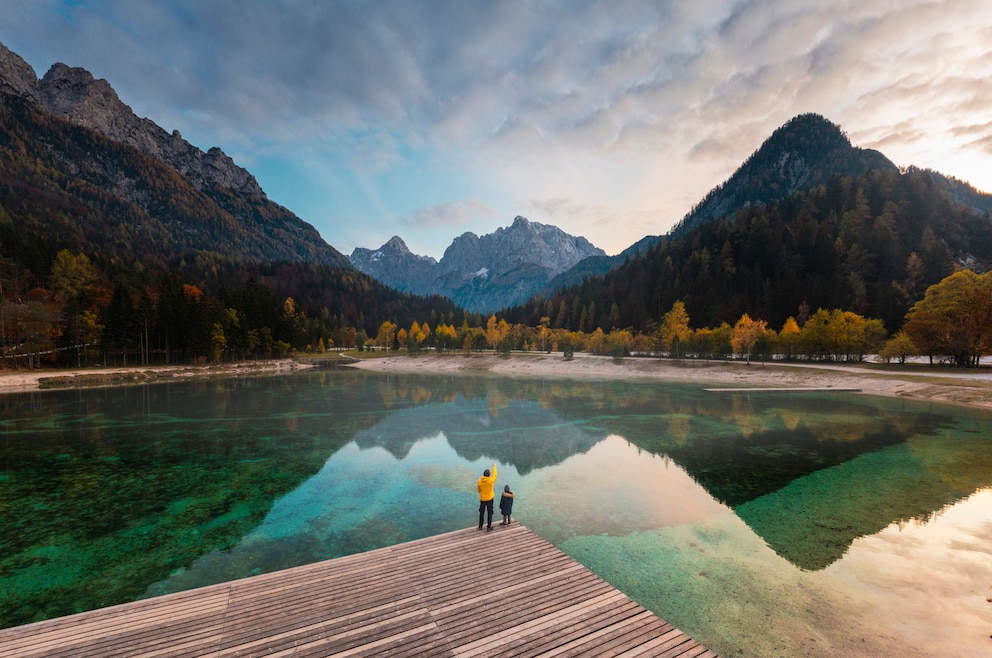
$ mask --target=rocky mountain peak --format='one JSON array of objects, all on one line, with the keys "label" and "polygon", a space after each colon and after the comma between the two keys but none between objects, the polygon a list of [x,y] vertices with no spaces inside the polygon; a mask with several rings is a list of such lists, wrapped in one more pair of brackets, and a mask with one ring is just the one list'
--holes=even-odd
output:
[{"label": "rocky mountain peak", "polygon": [[438,262],[432,257],[413,254],[399,236],[394,236],[378,249],[374,250],[359,248],[354,249],[349,258],[355,268],[402,292],[421,294],[430,286]]},{"label": "rocky mountain peak", "polygon": [[602,256],[606,253],[595,247],[581,236],[571,236],[555,226],[533,222],[518,215],[510,227],[498,229],[495,233],[480,239],[481,247],[484,251],[492,253],[492,270],[497,271],[505,270],[523,262],[538,263],[557,274],[571,267],[584,258],[591,256]]},{"label": "rocky mountain peak", "polygon": [[214,185],[242,194],[267,199],[264,192],[250,173],[237,165],[220,149],[215,147],[205,152],[189,143],[176,131],[169,133],[150,120],[136,116],[130,107],[122,101],[108,81],[96,78],[86,69],[56,62],[39,81],[32,67],[18,55],[0,44],[0,92],[22,97],[53,115],[97,131],[111,139],[131,145],[147,155],[164,161],[189,180],[199,191]]},{"label": "rocky mountain peak", "polygon": [[394,236],[376,250],[356,248],[350,257],[352,261],[373,262],[379,262],[385,260],[404,261],[427,261],[436,265],[436,260],[432,257],[413,254],[400,236]]},{"label": "rocky mountain peak", "polygon": [[456,237],[445,251],[440,261],[410,253],[401,238],[395,237],[377,250],[355,249],[351,256],[352,264],[361,271],[401,291],[424,295],[438,294],[450,298],[469,311],[491,312],[525,301],[554,277],[589,256],[605,256],[605,252],[595,247],[584,238],[572,236],[553,226],[533,222],[518,215],[509,227],[502,227],[490,234],[481,236],[468,232]]},{"label": "rocky mountain peak", "polygon": [[394,236],[382,246],[381,250],[385,251],[386,250],[392,251],[402,255],[411,254],[411,253],[405,242],[398,236]]},{"label": "rocky mountain peak", "polygon": [[86,69],[55,63],[42,79],[40,84],[41,104],[51,113],[62,118],[66,118],[116,139],[115,133],[119,133],[128,116],[133,116],[131,109],[121,101],[109,83],[103,79],[98,80]]},{"label": "rocky mountain peak", "polygon": [[34,69],[21,57],[0,43],[0,93],[14,95],[23,97],[35,104],[39,102],[40,94],[39,83]]},{"label": "rocky mountain peak", "polygon": [[[53,65],[41,80],[22,58],[0,43],[0,102],[25,107],[10,118],[25,125],[25,134],[16,138],[44,145],[46,156],[52,155],[70,178],[84,171],[95,175],[87,181],[139,211],[148,213],[151,221],[128,235],[127,250],[135,249],[129,237],[146,231],[168,249],[198,249],[265,260],[304,260],[348,268],[348,260],[324,241],[313,227],[267,198],[253,176],[216,147],[205,152],[185,141],[177,130],[169,133],[150,120],[136,116],[106,80],[96,79],[88,70],[60,63]],[[90,131],[89,153],[66,149],[50,135],[76,134]],[[161,185],[167,167],[177,171],[183,179],[175,184]],[[132,148],[108,148],[112,141]],[[54,117],[52,121],[41,120],[42,115]],[[11,103],[12,97],[20,99],[20,103]],[[177,204],[176,194],[184,195]],[[90,223],[99,223],[96,215]]]},{"label": "rocky mountain peak", "polygon": [[163,160],[191,181],[196,188],[201,190],[213,184],[236,192],[265,199],[265,194],[254,177],[246,170],[240,167],[218,147],[211,148],[205,153],[185,140],[177,130],[169,133],[150,120],[136,116],[130,107],[121,101],[107,80],[97,79],[85,69],[55,63],[40,82],[42,106],[52,114],[96,130],[110,138],[133,146],[147,155]]},{"label": "rocky mountain peak", "polygon": [[827,182],[832,177],[838,175],[857,177],[871,170],[897,170],[896,166],[883,155],[875,150],[854,147],[840,127],[820,115],[809,113],[797,116],[775,130],[729,179],[709,192],[699,204],[688,213],[673,233],[679,233],[694,228],[707,221],[717,220],[741,208],[773,202]]}]

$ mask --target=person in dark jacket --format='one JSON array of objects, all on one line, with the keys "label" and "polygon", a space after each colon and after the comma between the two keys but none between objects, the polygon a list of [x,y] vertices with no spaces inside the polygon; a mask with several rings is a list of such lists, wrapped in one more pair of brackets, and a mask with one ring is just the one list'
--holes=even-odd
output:
[{"label": "person in dark jacket", "polygon": [[514,498],[514,494],[510,489],[509,485],[505,485],[499,504],[500,510],[503,516],[503,520],[499,525],[509,525],[511,521],[511,515]]}]

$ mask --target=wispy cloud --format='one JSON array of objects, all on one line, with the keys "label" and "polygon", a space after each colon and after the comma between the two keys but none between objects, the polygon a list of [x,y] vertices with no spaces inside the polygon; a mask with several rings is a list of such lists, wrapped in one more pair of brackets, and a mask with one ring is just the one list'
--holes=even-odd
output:
[{"label": "wispy cloud", "polygon": [[[270,195],[312,221],[332,244],[340,233],[359,240],[353,223],[363,198],[376,198],[361,229],[380,243],[396,232],[445,227],[477,230],[528,212],[616,251],[649,233],[663,233],[712,187],[719,183],[777,127],[800,112],[818,112],[845,128],[857,144],[882,148],[896,163],[956,167],[948,173],[992,190],[992,168],[979,165],[989,153],[988,129],[964,135],[961,127],[985,126],[992,95],[992,8],[986,0],[837,0],[688,0],[676,2],[550,0],[542,3],[384,0],[373,3],[249,0],[180,0],[146,3],[117,0],[71,4],[50,0],[8,0],[0,39],[42,70],[55,61],[83,66],[109,80],[134,110],[206,148],[216,144],[260,168],[255,173]],[[281,199],[279,184],[289,169],[322,163],[363,181],[350,200],[347,185],[333,185],[334,197],[319,186]],[[349,207],[347,227],[339,223],[341,206]],[[566,206],[533,199],[568,199]],[[300,168],[301,178],[321,179]]]},{"label": "wispy cloud", "polygon": [[458,228],[479,219],[489,219],[495,215],[495,211],[481,200],[477,198],[454,201],[428,207],[419,208],[409,215],[400,218],[400,223],[406,227],[415,229],[420,228],[433,228],[441,226],[452,228]]}]

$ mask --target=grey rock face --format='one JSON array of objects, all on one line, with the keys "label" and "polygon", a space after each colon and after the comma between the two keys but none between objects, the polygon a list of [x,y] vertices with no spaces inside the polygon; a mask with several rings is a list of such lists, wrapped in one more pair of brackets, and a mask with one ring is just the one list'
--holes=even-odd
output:
[{"label": "grey rock face", "polygon": [[392,287],[415,294],[426,295],[436,294],[448,297],[469,311],[488,313],[524,302],[547,285],[550,280],[589,256],[605,256],[605,252],[591,244],[585,238],[572,236],[553,226],[532,222],[518,215],[511,226],[481,237],[469,232],[454,239],[438,263],[432,258],[412,254],[400,238],[395,237],[377,250],[357,249],[351,255],[352,264],[358,269]]},{"label": "grey rock face", "polygon": [[84,69],[59,63],[52,66],[39,83],[40,105],[52,114],[98,131],[111,139],[131,145],[147,155],[164,161],[190,180],[197,189],[202,190],[211,184],[241,193],[266,199],[265,194],[253,176],[246,170],[236,165],[221,149],[214,147],[205,153],[182,138],[178,131],[169,133],[150,120],[137,117],[129,106],[122,102],[107,80],[97,79]]},{"label": "grey rock face", "polygon": [[[0,44],[0,102],[15,96],[56,117],[102,134],[107,139],[132,147],[142,155],[174,170],[184,179],[184,184],[201,193],[218,207],[211,218],[184,216],[154,194],[139,175],[129,171],[116,160],[98,152],[63,154],[61,165],[73,176],[82,169],[102,172],[104,189],[145,210],[171,230],[178,241],[196,249],[218,250],[222,253],[265,260],[300,260],[350,268],[349,260],[324,241],[316,229],[285,208],[269,200],[253,175],[238,165],[218,147],[205,152],[189,143],[176,131],[169,133],[150,120],[137,117],[129,106],[123,103],[107,80],[97,79],[85,69],[55,63],[40,81],[32,68],[19,56]],[[230,236],[215,234],[225,222],[230,222]],[[234,235],[243,242],[235,245],[226,239]],[[207,226],[197,223],[207,218]]]},{"label": "grey rock face", "polygon": [[169,133],[150,120],[137,117],[129,106],[122,102],[107,80],[96,79],[86,70],[59,63],[52,66],[42,79],[38,79],[32,67],[17,54],[0,44],[0,92],[22,97],[54,115],[95,130],[114,140],[131,145],[147,155],[164,161],[187,178],[201,191],[211,184],[264,199],[265,194],[253,176],[216,147],[204,152],[188,142],[176,131]]},{"label": "grey rock face", "polygon": [[357,247],[350,256],[350,260],[356,269],[373,277],[385,284],[402,292],[422,295],[429,289],[436,272],[437,262],[433,257],[414,255],[400,237],[394,236],[376,251]]},{"label": "grey rock face", "polygon": [[8,49],[0,42],[0,92],[24,97],[34,103],[39,103],[40,91],[38,80],[34,69],[22,58]]}]

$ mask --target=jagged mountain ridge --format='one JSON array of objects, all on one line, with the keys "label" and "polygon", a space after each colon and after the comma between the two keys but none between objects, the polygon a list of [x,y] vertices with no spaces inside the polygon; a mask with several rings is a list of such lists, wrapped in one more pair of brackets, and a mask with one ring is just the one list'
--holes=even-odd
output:
[{"label": "jagged mountain ridge", "polygon": [[[323,240],[315,228],[285,208],[269,200],[253,176],[216,147],[205,152],[185,141],[178,132],[168,133],[152,121],[137,117],[105,80],[97,80],[86,70],[55,63],[41,80],[21,57],[0,44],[0,100],[3,104],[5,127],[24,150],[37,149],[36,161],[45,163],[41,168],[18,161],[16,154],[8,158],[2,173],[8,184],[29,192],[20,199],[26,203],[41,203],[52,194],[64,197],[61,205],[79,203],[73,196],[83,189],[91,204],[96,196],[111,195],[116,201],[101,198],[99,205],[114,204],[116,213],[132,216],[130,228],[121,227],[120,221],[93,212],[74,226],[59,226],[64,241],[92,240],[127,256],[154,260],[184,257],[184,252],[208,252],[255,261],[304,261],[351,269],[350,261]],[[71,187],[75,192],[68,192],[65,180],[77,180]],[[159,170],[166,165],[174,174]],[[47,228],[58,236],[55,226]]]},{"label": "jagged mountain ridge", "polygon": [[449,298],[466,310],[485,313],[492,312],[524,302],[556,276],[589,257],[603,257],[606,253],[582,237],[571,236],[557,227],[534,222],[517,215],[510,227],[502,227],[490,234],[479,236],[469,231],[454,239],[440,260],[412,254],[400,237],[394,237],[377,250],[355,249],[350,256],[355,268],[401,291],[424,295],[438,294]]},{"label": "jagged mountain ridge", "polygon": [[111,139],[131,145],[147,155],[164,161],[188,179],[200,191],[211,185],[229,188],[240,194],[267,198],[252,174],[240,167],[217,146],[204,152],[183,139],[178,131],[169,133],[149,119],[137,117],[128,105],[122,102],[107,80],[97,79],[86,69],[55,63],[38,83],[39,104],[51,114],[98,131]]},{"label": "jagged mountain ridge", "polygon": [[355,268],[402,292],[416,293],[418,291],[429,289],[436,274],[437,260],[432,257],[417,255],[411,252],[403,240],[398,236],[394,236],[377,250],[358,248],[353,250],[350,259]]}]

